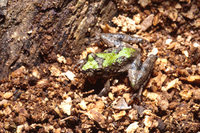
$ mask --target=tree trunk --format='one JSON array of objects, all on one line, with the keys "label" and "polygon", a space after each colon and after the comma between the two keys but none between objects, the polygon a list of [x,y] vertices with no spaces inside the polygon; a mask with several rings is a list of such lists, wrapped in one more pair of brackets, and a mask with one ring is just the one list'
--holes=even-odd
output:
[{"label": "tree trunk", "polygon": [[30,0],[16,1],[17,2],[4,0],[0,2],[0,19],[1,23],[0,32],[1,39],[0,40],[0,79],[7,77],[11,72],[22,66],[26,66],[28,68],[32,68],[33,66],[37,66],[43,62],[49,62],[47,63],[55,62],[57,58],[57,54],[67,57],[69,57],[73,60],[75,56],[85,49],[88,41],[88,37],[92,36],[95,32],[100,30],[99,25],[102,23],[108,22],[117,12],[116,5],[111,1],[102,0],[97,2],[98,1],[74,0],[70,1],[68,0],[47,0],[40,0],[28,1]]}]

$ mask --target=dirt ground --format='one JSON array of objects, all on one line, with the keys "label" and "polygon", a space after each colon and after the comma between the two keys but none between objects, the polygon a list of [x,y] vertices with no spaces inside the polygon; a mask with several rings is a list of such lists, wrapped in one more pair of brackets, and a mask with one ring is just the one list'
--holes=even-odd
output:
[{"label": "dirt ground", "polygon": [[[155,0],[118,0],[108,1],[104,0],[94,1],[78,0],[66,1],[62,0],[58,1],[49,0],[39,1],[14,1],[4,0],[0,2],[0,41],[1,45],[0,64],[0,132],[4,133],[9,132],[23,133],[40,132],[44,133],[53,132],[57,133],[74,132],[95,132],[125,132],[129,133],[142,132],[148,133],[157,132],[164,132],[168,133],[175,132],[200,132],[200,24],[200,0],[177,0],[173,1]],[[111,83],[111,89],[107,96],[99,97],[97,92],[104,87],[101,81],[96,82],[93,86],[75,66],[79,60],[85,58],[88,53],[99,52],[103,50],[101,46],[102,42],[95,40],[96,33],[121,33],[140,36],[150,43],[140,44],[141,51],[143,61],[147,58],[150,53],[158,56],[150,79],[142,93],[142,101],[133,103],[129,108],[126,104],[130,99],[132,93],[127,74],[112,78]]]}]

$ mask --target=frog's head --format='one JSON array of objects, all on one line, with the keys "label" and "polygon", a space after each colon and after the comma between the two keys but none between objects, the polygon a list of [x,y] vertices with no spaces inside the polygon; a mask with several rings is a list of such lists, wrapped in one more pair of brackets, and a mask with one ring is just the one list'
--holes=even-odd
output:
[{"label": "frog's head", "polygon": [[99,68],[98,63],[97,62],[91,54],[88,54],[86,61],[86,62],[82,67],[81,69],[85,71],[89,69],[95,69]]}]

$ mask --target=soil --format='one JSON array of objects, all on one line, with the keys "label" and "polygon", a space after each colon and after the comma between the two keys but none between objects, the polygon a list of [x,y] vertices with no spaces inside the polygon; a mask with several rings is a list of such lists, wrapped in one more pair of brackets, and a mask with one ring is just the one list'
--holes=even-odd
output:
[{"label": "soil", "polygon": [[[200,1],[182,0],[169,1],[159,0],[115,0],[111,1],[101,0],[97,1],[75,0],[70,1],[60,0],[49,0],[33,1],[25,0],[21,1],[9,0],[0,1],[0,98],[0,132],[14,132],[18,133],[33,132],[53,132],[57,133],[64,132],[125,132],[129,133],[140,132],[200,132],[200,21]],[[129,106],[126,104],[130,99],[133,92],[131,88],[126,74],[111,78],[111,89],[107,96],[98,97],[97,93],[103,88],[104,80],[99,79],[93,85],[76,66],[78,61],[86,57],[88,53],[101,52],[104,48],[101,41],[96,37],[101,33],[120,33],[139,36],[150,42],[137,45],[133,44],[135,46],[141,48],[142,62],[152,53],[158,56],[150,79],[142,92],[142,102],[136,101]]]}]

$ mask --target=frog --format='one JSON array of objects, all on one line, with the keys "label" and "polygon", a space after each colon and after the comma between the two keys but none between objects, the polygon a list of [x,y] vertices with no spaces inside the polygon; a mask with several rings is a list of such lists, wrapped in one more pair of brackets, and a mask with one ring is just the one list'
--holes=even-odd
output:
[{"label": "frog", "polygon": [[131,101],[130,99],[129,104],[134,100],[132,99],[138,98],[140,102],[143,89],[150,77],[153,70],[154,64],[158,56],[151,54],[142,64],[141,59],[141,52],[140,48],[136,48],[131,45],[131,43],[137,44],[141,43],[145,43],[149,41],[147,41],[141,37],[128,35],[127,34],[113,33],[100,33],[98,35],[100,39],[108,48],[102,52],[98,53],[89,53],[85,59],[80,60],[78,64],[81,72],[87,77],[90,81],[95,83],[96,80],[91,80],[93,79],[97,79],[101,78],[106,79],[106,82],[103,89],[102,89],[98,95],[99,96],[105,96],[109,93],[110,89],[110,78],[113,77],[118,76],[124,73],[128,73],[128,77],[130,82],[131,87],[134,92],[137,91],[139,92],[137,93],[132,94]]}]

